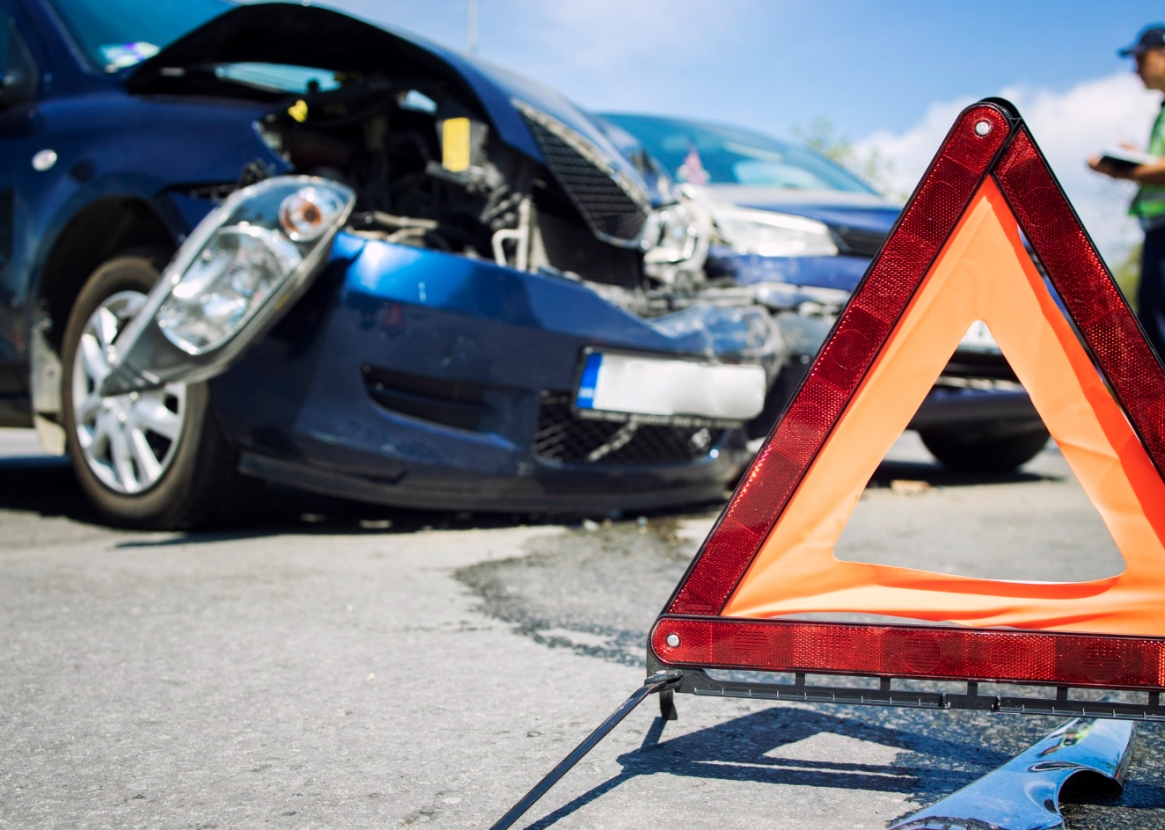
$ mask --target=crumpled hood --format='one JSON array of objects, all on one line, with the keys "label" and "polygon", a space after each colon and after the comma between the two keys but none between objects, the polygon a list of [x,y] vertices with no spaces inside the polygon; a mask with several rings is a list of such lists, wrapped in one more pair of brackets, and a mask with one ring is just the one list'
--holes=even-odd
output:
[{"label": "crumpled hood", "polygon": [[555,91],[516,74],[409,34],[398,32],[332,10],[289,3],[261,3],[241,6],[225,13],[187,34],[126,74],[125,87],[132,94],[172,92],[172,83],[163,72],[164,68],[237,63],[267,63],[341,71],[398,73],[409,77],[443,79],[454,74],[477,99],[493,124],[500,141],[542,163],[545,158],[512,103],[515,98],[534,106],[586,137],[611,157],[612,164],[643,186],[642,176],[591,118]]}]

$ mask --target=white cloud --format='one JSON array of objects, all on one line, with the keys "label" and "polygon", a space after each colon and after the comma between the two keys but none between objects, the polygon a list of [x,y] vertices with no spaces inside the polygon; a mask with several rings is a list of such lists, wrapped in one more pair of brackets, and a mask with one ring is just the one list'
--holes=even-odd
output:
[{"label": "white cloud", "polygon": [[[1015,103],[1087,228],[1109,263],[1114,265],[1140,237],[1136,223],[1127,216],[1127,207],[1135,188],[1131,184],[1113,181],[1092,172],[1085,164],[1087,157],[1106,147],[1129,141],[1143,147],[1160,104],[1159,96],[1144,90],[1139,80],[1130,74],[1121,74],[1079,83],[1064,93],[1018,86],[1005,89],[999,94]],[[958,114],[973,98],[931,104],[923,118],[914,126],[902,133],[878,132],[857,143],[858,154],[867,157],[875,153],[893,166],[883,177],[893,191],[911,193]]]}]

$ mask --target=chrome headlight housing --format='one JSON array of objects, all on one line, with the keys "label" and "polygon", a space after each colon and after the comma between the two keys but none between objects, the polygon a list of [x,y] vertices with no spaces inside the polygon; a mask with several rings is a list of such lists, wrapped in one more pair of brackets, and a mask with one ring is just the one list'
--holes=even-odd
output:
[{"label": "chrome headlight housing", "polygon": [[308,176],[281,176],[238,190],[201,222],[179,250],[143,306],[114,344],[110,371],[100,390],[106,395],[156,387],[171,382],[205,380],[224,371],[249,343],[268,330],[308,287],[328,253],[333,236],[349,216],[356,200],[353,190],[340,183]]},{"label": "chrome headlight housing", "polygon": [[698,228],[688,206],[680,203],[651,211],[646,222],[642,243],[645,250],[645,260],[649,263],[678,263],[691,258],[695,253],[699,236]]},{"label": "chrome headlight housing", "polygon": [[672,204],[654,209],[648,216],[641,243],[644,253],[644,267],[648,275],[663,283],[674,283],[680,273],[695,274],[701,271],[706,261],[712,227],[711,213],[705,205],[681,187],[676,192],[677,200]]},{"label": "chrome headlight housing", "polygon": [[720,208],[715,211],[715,222],[724,240],[738,253],[772,257],[832,256],[840,253],[828,228],[823,222],[794,215],[744,208]]}]

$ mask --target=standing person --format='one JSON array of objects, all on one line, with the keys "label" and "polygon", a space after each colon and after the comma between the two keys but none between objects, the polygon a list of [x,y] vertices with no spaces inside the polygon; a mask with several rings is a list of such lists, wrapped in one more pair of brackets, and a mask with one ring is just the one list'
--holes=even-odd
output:
[{"label": "standing person", "polygon": [[[1130,213],[1138,218],[1145,232],[1141,261],[1141,276],[1137,295],[1139,319],[1159,356],[1165,361],[1165,103],[1155,122],[1150,137],[1148,153],[1158,158],[1154,162],[1129,168],[1119,168],[1095,155],[1088,161],[1092,169],[1116,179],[1125,179],[1137,182],[1140,186],[1130,208]],[[1118,52],[1123,57],[1132,56],[1136,63],[1135,71],[1147,89],[1165,92],[1165,24],[1154,24],[1143,29],[1136,43]]]}]

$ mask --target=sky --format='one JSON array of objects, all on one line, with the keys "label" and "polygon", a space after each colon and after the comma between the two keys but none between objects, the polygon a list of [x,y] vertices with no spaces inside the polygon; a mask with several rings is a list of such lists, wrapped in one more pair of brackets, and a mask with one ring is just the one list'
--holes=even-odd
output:
[{"label": "sky", "polygon": [[[1124,140],[1144,145],[1162,96],[1144,91],[1131,72],[1131,61],[1115,55],[1145,24],[1165,19],[1165,7],[1145,0],[1098,2],[1034,0],[981,0],[975,3],[903,0],[893,3],[791,0],[479,0],[479,54],[487,60],[547,83],[588,109],[693,116],[747,126],[785,138],[825,117],[865,155],[877,152],[894,191],[910,192],[961,107],[979,98],[1001,94],[1017,103],[1093,236],[1110,262],[1120,259],[1140,234],[1123,212],[1132,193],[1127,184],[1105,181],[1083,167],[1086,155]],[[467,44],[467,0],[328,0],[325,4],[465,50]]]}]

